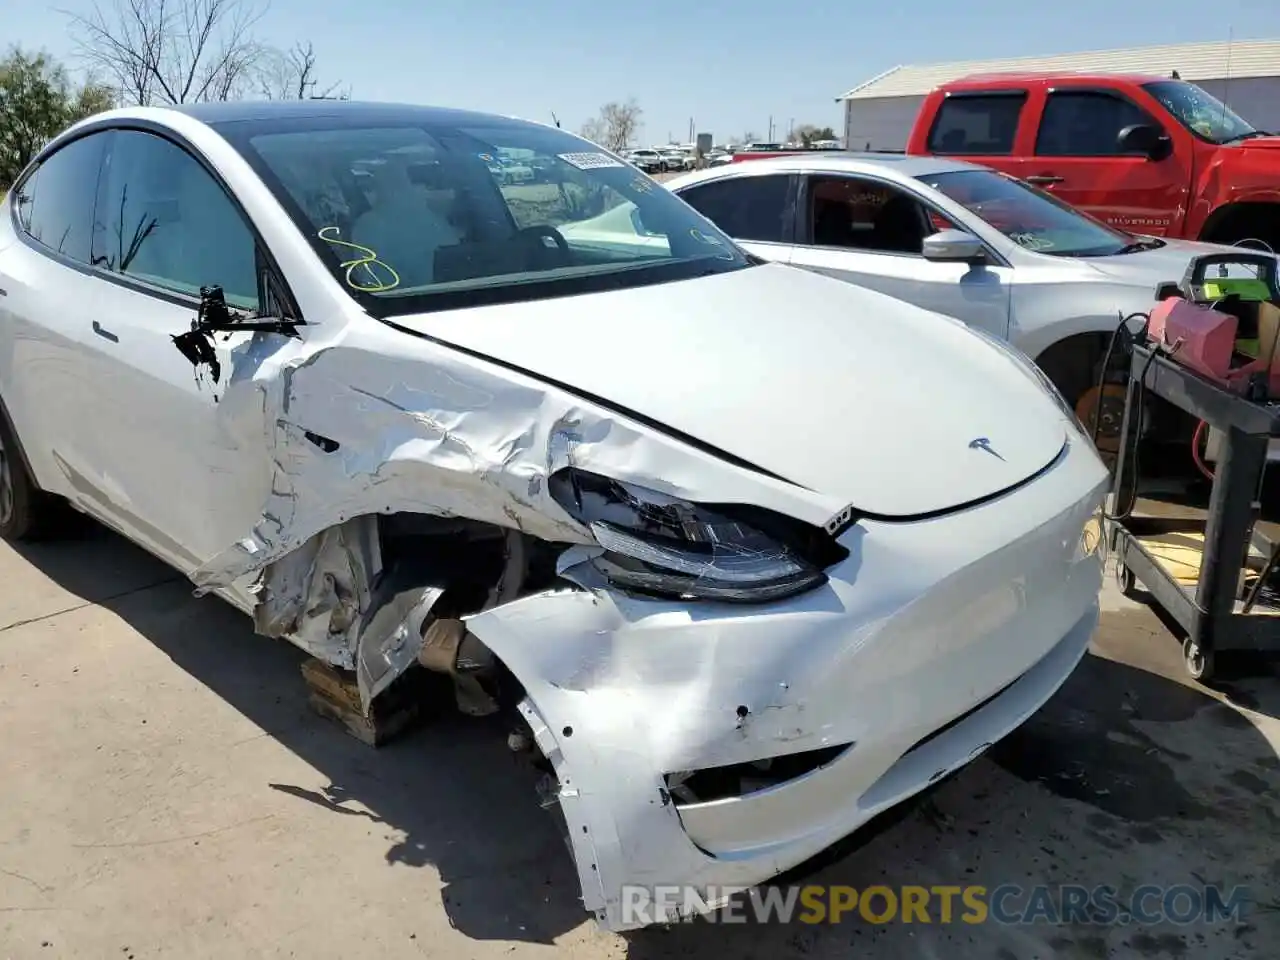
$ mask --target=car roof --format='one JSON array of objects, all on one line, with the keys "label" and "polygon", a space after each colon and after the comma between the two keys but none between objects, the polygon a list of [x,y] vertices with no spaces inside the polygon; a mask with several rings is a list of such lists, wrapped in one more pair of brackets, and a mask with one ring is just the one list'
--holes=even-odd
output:
[{"label": "car roof", "polygon": [[228,124],[279,120],[331,118],[345,123],[366,120],[373,122],[398,124],[435,123],[452,125],[541,124],[512,117],[451,108],[408,104],[341,100],[278,100],[274,101],[231,101],[175,105],[161,108],[182,113],[215,128]]},{"label": "car roof", "polygon": [[903,154],[840,152],[833,151],[808,151],[801,153],[718,166],[687,175],[671,183],[682,186],[703,180],[717,179],[728,176],[759,175],[777,171],[819,173],[872,174],[896,180],[905,180],[942,173],[969,170],[981,170],[986,168],[963,161],[926,156],[910,156]]}]

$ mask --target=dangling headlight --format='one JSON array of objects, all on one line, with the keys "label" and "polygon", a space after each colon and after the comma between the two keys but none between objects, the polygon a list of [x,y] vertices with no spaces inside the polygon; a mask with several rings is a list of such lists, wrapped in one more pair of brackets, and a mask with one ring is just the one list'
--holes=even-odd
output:
[{"label": "dangling headlight", "polygon": [[669,597],[751,603],[779,600],[816,587],[827,581],[822,569],[847,556],[847,551],[821,529],[762,509],[733,505],[695,504],[654,491],[568,467],[549,478],[549,493],[571,516],[588,527],[604,552],[590,562],[613,585],[638,592]]}]

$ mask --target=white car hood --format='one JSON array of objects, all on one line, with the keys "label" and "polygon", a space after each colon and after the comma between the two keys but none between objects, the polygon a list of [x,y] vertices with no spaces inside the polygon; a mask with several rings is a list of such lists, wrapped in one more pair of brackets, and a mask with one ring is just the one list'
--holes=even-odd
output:
[{"label": "white car hood", "polygon": [[861,513],[902,518],[941,511],[988,497],[1026,479],[1056,459],[1066,440],[1067,421],[1053,399],[1001,351],[968,331],[961,323],[844,282],[771,263],[704,278],[611,292],[399,317],[396,324],[516,368],[649,420],[803,487],[850,504]]},{"label": "white car hood", "polygon": [[[1229,246],[1182,240],[1166,240],[1165,245],[1157,249],[1103,258],[1089,258],[1081,260],[1108,278],[1121,283],[1140,286],[1154,294],[1155,288],[1163,282],[1180,282],[1192,257],[1208,253],[1241,252]],[[1254,254],[1260,251],[1242,251]]]}]

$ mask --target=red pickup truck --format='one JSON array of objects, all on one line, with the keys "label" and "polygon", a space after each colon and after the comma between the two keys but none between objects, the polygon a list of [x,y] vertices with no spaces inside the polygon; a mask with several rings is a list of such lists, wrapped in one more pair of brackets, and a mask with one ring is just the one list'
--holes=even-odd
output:
[{"label": "red pickup truck", "polygon": [[947,156],[983,164],[1035,185],[1107,223],[1134,233],[1226,243],[1246,241],[1274,252],[1280,249],[1280,137],[1258,130],[1200,87],[1173,77],[1096,74],[979,74],[948,83],[928,94],[917,117],[907,147],[907,154]]}]

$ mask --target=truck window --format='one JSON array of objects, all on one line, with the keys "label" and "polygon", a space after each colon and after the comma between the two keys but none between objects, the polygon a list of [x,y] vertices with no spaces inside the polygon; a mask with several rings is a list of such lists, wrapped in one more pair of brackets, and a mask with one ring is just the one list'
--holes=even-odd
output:
[{"label": "truck window", "polygon": [[1099,91],[1056,91],[1049,94],[1042,116],[1035,151],[1039,156],[1065,156],[1088,157],[1122,155],[1117,142],[1119,134],[1125,127],[1135,124],[1148,124],[1159,126],[1145,111],[1122,97]]},{"label": "truck window", "polygon": [[929,134],[928,152],[946,155],[1012,155],[1019,118],[1026,99],[1025,90],[1006,93],[952,95],[942,101]]},{"label": "truck window", "polygon": [[1222,144],[1264,135],[1232,111],[1223,103],[1198,86],[1179,80],[1169,80],[1143,84],[1144,89],[1163,105],[1177,121],[1199,138],[1213,143]]}]

